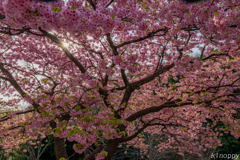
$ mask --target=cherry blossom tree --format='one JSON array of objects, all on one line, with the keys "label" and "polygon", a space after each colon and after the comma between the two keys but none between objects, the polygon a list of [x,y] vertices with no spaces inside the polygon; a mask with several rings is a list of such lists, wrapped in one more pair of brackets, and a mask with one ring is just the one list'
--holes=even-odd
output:
[{"label": "cherry blossom tree", "polygon": [[[239,87],[240,83],[240,51],[240,0],[219,0],[205,1],[189,4],[179,0],[71,0],[65,1],[61,0],[50,3],[32,0],[0,0],[0,29],[1,37],[0,68],[1,90],[1,108],[10,110],[0,116],[0,128],[1,144],[7,153],[30,140],[44,137],[48,135],[54,135],[54,146],[57,159],[68,157],[64,143],[65,139],[76,142],[73,148],[76,152],[85,154],[84,160],[101,159],[110,160],[119,144],[126,143],[146,151],[148,147],[140,133],[143,131],[152,134],[168,135],[168,140],[155,147],[160,151],[167,149],[173,149],[197,154],[204,149],[215,148],[221,144],[219,139],[220,133],[208,125],[203,127],[202,123],[209,119],[216,123],[220,120],[227,126],[223,130],[238,138],[240,134],[240,122],[232,116],[239,107],[240,97]],[[197,49],[201,51],[200,58],[191,57],[192,49]],[[30,106],[24,110],[18,108],[19,102],[27,102]],[[177,83],[169,83],[168,78],[172,78]],[[97,146],[92,151],[88,148],[93,145]],[[10,96],[14,98],[6,100]]]}]

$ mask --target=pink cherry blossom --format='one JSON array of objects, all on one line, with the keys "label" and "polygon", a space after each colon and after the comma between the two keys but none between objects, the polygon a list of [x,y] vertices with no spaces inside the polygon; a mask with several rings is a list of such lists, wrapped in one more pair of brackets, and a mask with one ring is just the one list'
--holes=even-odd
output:
[{"label": "pink cherry blossom", "polygon": [[[226,0],[202,1],[198,3],[187,4],[180,0],[157,0],[153,1],[141,0],[119,0],[115,1],[105,0],[98,1],[92,0],[70,0],[66,1],[60,0],[50,3],[46,3],[35,0],[0,0],[0,23],[1,27],[0,77],[1,96],[0,101],[0,130],[1,145],[7,154],[12,150],[27,142],[34,146],[38,136],[53,135],[56,146],[61,148],[57,158],[68,157],[64,143],[66,139],[75,143],[73,148],[77,153],[81,154],[90,146],[102,140],[90,157],[94,159],[110,159],[119,145],[125,143],[139,148],[146,154],[149,146],[141,135],[142,131],[151,134],[165,135],[169,138],[160,142],[156,147],[159,152],[171,148],[182,154],[186,152],[198,154],[209,148],[215,148],[222,145],[220,139],[223,132],[232,134],[235,138],[239,138],[239,121],[233,115],[239,107],[240,97],[239,89],[240,83],[239,75],[240,59],[240,32],[239,28],[240,14],[239,0],[231,1]],[[207,123],[206,119],[212,120],[215,126],[219,120],[229,127],[215,130],[212,125]],[[22,102],[27,106],[21,107]]]}]

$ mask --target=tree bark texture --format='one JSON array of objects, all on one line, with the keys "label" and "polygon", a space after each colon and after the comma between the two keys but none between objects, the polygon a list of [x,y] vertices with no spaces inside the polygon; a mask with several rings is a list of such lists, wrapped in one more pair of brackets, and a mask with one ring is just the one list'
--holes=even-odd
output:
[{"label": "tree bark texture", "polygon": [[114,155],[117,148],[120,142],[120,140],[118,139],[114,139],[112,140],[108,140],[108,142],[107,143],[103,149],[104,151],[108,152],[108,154],[106,158],[103,160],[111,160],[113,156]]},{"label": "tree bark texture", "polygon": [[67,160],[68,158],[67,152],[66,150],[65,143],[63,138],[55,137],[54,138],[54,149],[56,157],[57,160],[59,160],[61,158],[65,158]]}]

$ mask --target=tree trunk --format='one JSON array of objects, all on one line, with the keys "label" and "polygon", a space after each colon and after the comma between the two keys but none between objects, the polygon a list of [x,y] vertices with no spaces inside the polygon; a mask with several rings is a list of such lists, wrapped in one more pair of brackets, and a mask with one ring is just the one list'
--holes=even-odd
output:
[{"label": "tree trunk", "polygon": [[101,145],[99,145],[91,154],[87,154],[84,158],[83,160],[95,160],[95,154],[99,153],[100,152],[101,152],[104,147]]},{"label": "tree trunk", "polygon": [[59,160],[61,158],[65,158],[67,160],[68,158],[68,156],[66,150],[65,143],[63,138],[55,137],[54,138],[54,149],[56,157],[57,160]]},{"label": "tree trunk", "polygon": [[86,160],[95,160],[95,156],[96,154],[102,152],[100,151],[104,151],[108,152],[108,154],[106,158],[103,160],[111,160],[113,156],[114,155],[117,148],[120,142],[120,139],[112,139],[114,140],[109,140],[108,139],[107,144],[103,145],[105,146],[100,145],[89,155],[88,155],[83,159]]},{"label": "tree trunk", "polygon": [[111,160],[113,156],[114,155],[117,148],[120,142],[119,139],[114,139],[112,140],[108,140],[108,141],[104,148],[102,149],[107,152],[108,152],[108,154],[106,158],[103,160]]}]

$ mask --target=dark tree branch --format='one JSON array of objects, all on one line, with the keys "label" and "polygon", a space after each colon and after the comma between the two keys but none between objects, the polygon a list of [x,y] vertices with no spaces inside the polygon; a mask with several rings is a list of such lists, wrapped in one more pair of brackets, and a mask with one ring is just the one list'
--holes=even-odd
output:
[{"label": "dark tree branch", "polygon": [[5,19],[5,15],[0,13],[0,19]]},{"label": "dark tree branch", "polygon": [[[159,106],[154,106],[144,109],[133,114],[126,118],[125,120],[129,121],[133,121],[136,120],[136,119],[146,115],[150,113],[158,112],[159,111],[165,108],[181,107],[182,106],[188,105],[192,105],[192,100],[189,100],[189,102],[180,103],[181,101],[179,98],[178,100],[167,102],[166,102]],[[230,96],[235,97],[237,95],[239,95],[240,93],[233,93],[229,94],[218,96],[210,100],[204,101],[200,101],[195,104],[203,104],[201,103],[209,104],[214,101],[218,100],[220,98],[225,97],[223,96],[232,97]],[[231,102],[236,102],[236,100],[235,100]]]},{"label": "dark tree branch", "polygon": [[188,31],[195,31],[200,29],[201,28],[193,27],[184,27],[186,28],[181,28],[181,30]]},{"label": "dark tree branch", "polygon": [[235,25],[231,25],[228,27],[233,28],[237,28],[239,26]]},{"label": "dark tree branch", "polygon": [[[129,83],[129,87],[130,86],[132,90],[134,90],[147,83],[151,81],[157,77],[161,74],[169,70],[174,67],[174,64],[170,64],[172,65],[167,65],[164,67],[162,67],[157,70],[151,75],[140,80],[132,83]],[[112,92],[116,90],[123,90],[127,88],[126,86],[122,86],[120,87],[111,89],[110,92]]]},{"label": "dark tree branch", "polygon": [[118,109],[117,112],[118,113],[125,110],[127,106],[127,104],[133,91],[134,91],[131,87],[130,89],[127,85],[127,88],[125,92],[121,102],[120,105],[124,105],[126,107]]},{"label": "dark tree branch", "polygon": [[78,60],[70,53],[66,47],[64,47],[63,43],[55,36],[54,35],[47,32],[39,27],[39,30],[46,36],[61,47],[64,52],[69,58],[79,69],[83,74],[84,72],[85,74],[86,70]]},{"label": "dark tree branch", "polygon": [[0,75],[0,79],[7,80],[5,81],[10,81],[11,79],[1,76]]},{"label": "dark tree branch", "polygon": [[[126,118],[127,121],[132,121],[136,120],[136,119],[141,117],[150,113],[157,112],[165,108],[177,107],[181,106],[175,103],[180,101],[179,100],[177,101],[166,102],[159,106],[153,106],[149,108],[147,108],[137,112]],[[191,102],[190,103],[186,103],[183,105],[192,104],[192,102]]]},{"label": "dark tree branch", "polygon": [[148,33],[148,35],[143,37],[141,37],[137,39],[129,41],[124,42],[116,46],[116,48],[119,48],[128,44],[129,44],[142,41],[146,39],[151,37],[156,36],[155,34],[161,31],[164,31],[164,34],[158,36],[163,36],[167,33],[168,29],[166,28],[161,28],[163,29],[159,29],[155,31]]},{"label": "dark tree branch", "polygon": [[126,89],[126,86],[122,86],[120,87],[115,88],[114,86],[114,88],[109,91],[112,92],[113,92],[117,90],[118,91]]},{"label": "dark tree branch", "polygon": [[96,10],[96,4],[91,0],[87,0],[90,5],[91,5],[94,10]]},{"label": "dark tree branch", "polygon": [[51,92],[43,92],[51,96],[53,96],[55,88],[57,87],[58,83],[54,82],[54,86],[52,87]]},{"label": "dark tree branch", "polygon": [[178,61],[179,60],[182,58],[183,52],[182,53],[183,49],[182,48],[180,49],[177,45],[177,50],[179,53]]},{"label": "dark tree branch", "polygon": [[[22,29],[13,29],[9,27],[3,27],[1,28],[0,29],[0,33],[2,33],[7,34],[11,36],[18,35],[24,33],[24,32],[30,30],[28,29],[32,29],[28,27],[22,27]],[[14,31],[18,33],[13,33],[10,31]]]},{"label": "dark tree branch", "polygon": [[167,65],[163,67],[161,67],[151,75],[142,79],[131,84],[129,85],[134,89],[136,89],[144,84],[145,84],[151,81],[157,77],[161,74],[169,70],[174,67],[174,64],[169,64],[171,65]]},{"label": "dark tree branch", "polygon": [[[9,77],[4,79],[7,80],[9,83],[10,81],[10,83],[18,92],[22,97],[25,97],[27,95],[25,91],[23,91],[23,90],[19,85],[10,72],[6,69],[4,67],[1,62],[0,65],[0,70]],[[3,78],[5,77],[0,77]]]},{"label": "dark tree branch", "polygon": [[[34,111],[36,110],[26,110],[28,111],[24,111],[16,113],[16,115],[19,115],[29,113]],[[0,122],[6,121],[7,120],[11,118],[7,116],[5,116],[0,118]]]},{"label": "dark tree branch", "polygon": [[111,0],[106,6],[105,8],[107,8],[116,0]]},{"label": "dark tree branch", "polygon": [[96,54],[99,54],[102,60],[103,59],[104,59],[102,52],[98,52],[93,50],[88,50],[86,51],[92,52]]},{"label": "dark tree branch", "polygon": [[[124,82],[126,86],[126,90],[124,94],[123,98],[120,104],[120,105],[124,104],[125,108],[122,108],[116,111],[118,116],[119,112],[120,111],[121,111],[125,109],[127,105],[129,99],[131,95],[134,90],[129,83],[125,74],[124,70],[122,68],[121,70],[121,74]],[[115,56],[120,54],[118,52],[117,49],[117,48],[114,44],[109,33],[107,35],[106,33],[107,39],[107,40]]]},{"label": "dark tree branch", "polygon": [[138,136],[139,132],[140,133],[149,126],[151,125],[148,123],[146,123],[146,124],[133,134],[130,136],[126,137],[122,139],[121,138],[121,143],[124,142],[130,141],[131,140]]},{"label": "dark tree branch", "polygon": [[206,60],[211,58],[212,57],[225,56],[229,56],[229,54],[224,53],[226,54],[222,53],[219,53],[221,54],[212,54],[209,56],[202,59],[202,60]]},{"label": "dark tree branch", "polygon": [[204,45],[203,50],[202,48],[200,59],[203,59],[203,55],[206,47],[206,45]]},{"label": "dark tree branch", "polygon": [[118,53],[117,49],[118,47],[114,45],[114,44],[110,35],[110,33],[107,33],[106,36],[107,36],[107,40],[115,56],[120,54]]},{"label": "dark tree branch", "polygon": [[156,119],[154,119],[150,121],[148,123],[144,124],[144,126],[139,129],[133,134],[132,135],[121,139],[121,143],[124,142],[130,141],[131,140],[138,136],[139,134],[140,133],[145,129],[150,126],[154,126],[159,125],[157,126],[161,125],[164,126],[165,129],[167,125],[171,125],[171,126],[175,124],[169,124],[155,123],[150,123]]},{"label": "dark tree branch", "polygon": [[104,147],[103,145],[99,145],[90,155],[86,156],[83,160],[95,160],[95,155],[100,152],[101,152]]},{"label": "dark tree branch", "polygon": [[122,69],[121,68],[121,72],[122,78],[123,80],[125,85],[128,86],[129,84],[127,77],[124,70]]},{"label": "dark tree branch", "polygon": [[31,34],[38,36],[44,36],[46,35],[39,34],[32,32],[29,28],[28,32]]}]

